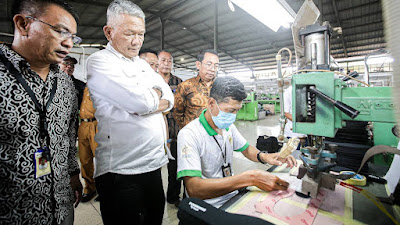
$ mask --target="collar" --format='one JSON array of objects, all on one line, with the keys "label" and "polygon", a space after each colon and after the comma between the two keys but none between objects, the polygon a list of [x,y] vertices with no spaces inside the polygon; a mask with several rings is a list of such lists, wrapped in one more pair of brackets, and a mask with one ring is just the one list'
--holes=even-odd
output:
[{"label": "collar", "polygon": [[[199,117],[199,120],[200,122],[203,126],[209,135],[210,136],[214,136],[219,134],[209,125],[209,124],[205,117],[205,113],[207,110],[208,109],[204,109]],[[230,128],[226,128],[226,131],[230,130],[228,129]]]},{"label": "collar", "polygon": [[[205,86],[207,86],[206,82],[202,80],[199,74],[198,74],[195,79],[196,79],[197,82]],[[210,87],[211,88],[213,84],[211,84]]]},{"label": "collar", "polygon": [[122,59],[131,60],[129,61],[134,61],[140,57],[138,56],[136,56],[132,58],[128,58],[123,55],[119,52],[112,46],[110,42],[109,41],[106,47],[107,51],[108,50],[117,56],[118,58]]}]

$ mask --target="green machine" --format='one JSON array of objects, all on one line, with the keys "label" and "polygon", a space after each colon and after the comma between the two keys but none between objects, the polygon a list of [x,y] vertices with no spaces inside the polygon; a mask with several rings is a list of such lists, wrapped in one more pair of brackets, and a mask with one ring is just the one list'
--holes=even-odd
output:
[{"label": "green machine", "polygon": [[255,92],[250,92],[245,100],[243,100],[242,108],[238,111],[237,116],[236,118],[239,120],[244,120],[253,121],[258,120],[258,111],[259,113],[258,105],[258,101],[255,100]]},{"label": "green machine", "polygon": [[[299,29],[299,41],[303,47],[304,55],[296,56],[299,71],[292,76],[292,106],[293,132],[307,134],[308,146],[300,148],[301,153],[300,158],[304,164],[300,166],[298,178],[302,180],[301,193],[316,198],[320,187],[335,190],[336,179],[341,179],[340,175],[336,176],[329,173],[330,169],[337,165],[335,161],[337,157],[336,151],[338,144],[325,144],[325,137],[334,137],[339,129],[346,126],[346,121],[364,121],[373,123],[373,137],[374,145],[384,145],[393,147],[397,146],[398,140],[391,130],[395,126],[394,107],[392,100],[392,87],[349,87],[346,80],[355,78],[358,73],[346,75],[342,80],[335,72],[331,72],[330,39],[332,31],[331,26],[327,23],[320,24],[316,23]],[[281,51],[286,50],[291,54],[291,50],[286,48],[279,51],[276,58],[278,66],[278,84],[280,95],[283,96],[283,78],[281,70]],[[280,124],[281,129],[278,141],[286,141],[283,135],[285,117],[281,112]]]},{"label": "green machine", "polygon": [[257,97],[255,92],[250,92],[247,97],[243,102],[242,107],[237,114],[237,119],[240,120],[254,121],[259,119],[259,113],[264,111],[260,111],[260,107],[264,104],[269,104],[274,106],[274,110],[276,114],[280,112],[280,100],[277,98],[280,96],[275,95],[271,95],[271,94],[259,97]]},{"label": "green machine", "polygon": [[334,72],[310,72],[312,73],[297,74],[293,76],[292,84],[293,86],[293,115],[293,128],[294,132],[327,137],[334,137],[338,129],[344,127],[346,120],[367,121],[373,123],[373,131],[374,145],[386,145],[396,147],[398,142],[397,137],[392,133],[392,129],[395,124],[394,109],[392,98],[392,87],[348,87],[345,81],[335,78]]}]

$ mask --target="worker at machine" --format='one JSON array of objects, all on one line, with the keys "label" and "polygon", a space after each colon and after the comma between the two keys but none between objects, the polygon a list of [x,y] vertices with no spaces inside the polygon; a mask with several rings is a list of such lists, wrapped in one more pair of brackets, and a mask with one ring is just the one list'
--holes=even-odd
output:
[{"label": "worker at machine", "polygon": [[235,78],[231,77],[222,77],[216,79],[210,91],[210,97],[208,101],[207,108],[201,113],[200,117],[194,120],[187,125],[179,132],[178,139],[178,171],[177,178],[184,180],[187,196],[203,199],[208,203],[216,207],[220,207],[227,201],[238,193],[237,190],[247,186],[256,186],[261,189],[266,191],[277,190],[284,190],[288,188],[289,183],[263,170],[250,170],[234,176],[231,165],[233,156],[233,151],[240,152],[251,161],[276,165],[287,163],[289,168],[297,164],[293,156],[290,155],[284,158],[279,158],[279,153],[270,154],[264,153],[248,143],[239,132],[233,123],[236,119],[236,115],[242,105],[242,100],[247,97],[243,84]]}]

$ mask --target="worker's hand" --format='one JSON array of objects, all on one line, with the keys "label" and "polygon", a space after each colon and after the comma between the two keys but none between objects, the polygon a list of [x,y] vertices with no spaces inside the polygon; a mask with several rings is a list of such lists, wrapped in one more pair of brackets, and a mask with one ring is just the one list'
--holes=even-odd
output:
[{"label": "worker's hand", "polygon": [[283,164],[283,163],[287,163],[287,167],[291,168],[295,166],[297,166],[297,162],[295,158],[291,155],[288,156],[284,158],[279,158],[279,153],[272,153],[270,154],[261,154],[262,160],[267,163],[273,165],[277,165],[279,166]]},{"label": "worker's hand", "polygon": [[265,171],[259,170],[252,170],[248,172],[250,172],[253,174],[254,178],[254,186],[255,186],[265,191],[281,190],[285,190],[289,187],[289,183],[270,173]]},{"label": "worker's hand", "polygon": [[73,176],[71,176],[70,180],[70,184],[75,196],[75,202],[74,204],[75,208],[78,206],[80,201],[81,201],[82,197],[82,190],[83,188],[79,178],[79,174]]}]

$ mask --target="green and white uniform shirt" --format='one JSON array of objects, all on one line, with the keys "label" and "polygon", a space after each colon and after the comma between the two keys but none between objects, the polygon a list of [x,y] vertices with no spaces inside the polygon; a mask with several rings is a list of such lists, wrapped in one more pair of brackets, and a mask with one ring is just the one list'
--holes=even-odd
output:
[{"label": "green and white uniform shirt", "polygon": [[[222,169],[221,169],[224,164],[225,146],[226,148],[226,163],[232,164],[233,151],[240,152],[246,150],[249,144],[238,131],[234,124],[225,130],[223,130],[223,135],[218,134],[208,123],[204,115],[206,110],[204,110],[201,115],[183,128],[178,135],[177,159],[178,161],[177,178],[182,179],[185,177],[200,177],[204,179],[217,178],[223,178]],[[208,203],[218,208],[239,192],[237,190],[220,197],[204,200]],[[218,145],[214,139],[214,136],[221,147],[221,149]]]}]

